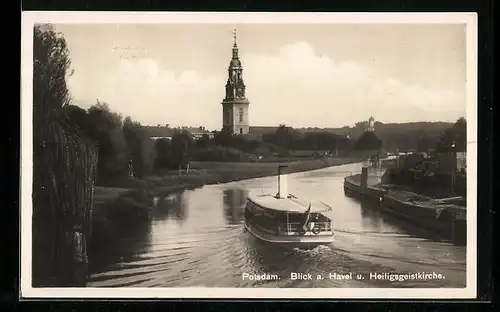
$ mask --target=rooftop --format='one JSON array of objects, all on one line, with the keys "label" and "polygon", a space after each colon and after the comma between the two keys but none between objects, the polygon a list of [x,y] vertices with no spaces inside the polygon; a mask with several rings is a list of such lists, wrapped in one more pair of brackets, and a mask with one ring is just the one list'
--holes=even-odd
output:
[{"label": "rooftop", "polygon": [[285,198],[279,199],[272,195],[261,195],[259,196],[249,197],[249,200],[260,206],[264,208],[286,212],[299,213],[305,213],[307,210],[310,203],[311,205],[311,212],[326,212],[331,210],[331,208],[325,204],[321,202],[315,203],[311,202],[305,202],[300,200],[296,198]]},{"label": "rooftop", "polygon": [[177,131],[187,131],[194,135],[195,134],[208,134],[211,132],[203,127],[179,127],[175,128],[164,126],[144,126],[144,127],[151,137],[170,137]]}]

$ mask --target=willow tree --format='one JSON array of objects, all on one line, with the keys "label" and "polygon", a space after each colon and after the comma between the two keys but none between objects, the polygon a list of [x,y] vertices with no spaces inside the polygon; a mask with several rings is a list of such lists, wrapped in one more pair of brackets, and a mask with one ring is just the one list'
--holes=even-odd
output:
[{"label": "willow tree", "polygon": [[33,250],[32,259],[33,273],[32,280],[33,286],[78,286],[85,283],[87,258],[86,253],[86,239],[90,233],[90,217],[97,160],[97,149],[67,117],[65,108],[70,102],[69,92],[66,83],[70,65],[69,53],[64,37],[56,32],[52,25],[44,24],[34,26],[33,69],[33,138],[34,146],[33,153],[34,170],[33,181]]}]

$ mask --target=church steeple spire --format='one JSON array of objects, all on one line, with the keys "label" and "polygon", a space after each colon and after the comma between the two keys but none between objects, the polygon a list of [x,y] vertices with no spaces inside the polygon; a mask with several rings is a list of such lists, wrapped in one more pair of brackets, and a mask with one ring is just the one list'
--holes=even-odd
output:
[{"label": "church steeple spire", "polygon": [[238,49],[236,37],[236,29],[233,29],[233,38],[234,40],[232,52],[233,54],[232,59],[237,59],[239,58],[238,53]]}]

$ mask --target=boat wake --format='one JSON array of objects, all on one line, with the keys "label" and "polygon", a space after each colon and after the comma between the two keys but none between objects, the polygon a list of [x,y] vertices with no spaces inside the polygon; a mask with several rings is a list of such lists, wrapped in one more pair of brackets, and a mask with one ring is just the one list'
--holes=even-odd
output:
[{"label": "boat wake", "polygon": [[388,235],[396,237],[409,237],[409,235],[408,234],[404,234],[396,231],[356,231],[341,229],[335,229],[335,233],[339,232],[341,233],[354,234],[369,235],[367,234],[374,235],[384,235],[382,236]]}]

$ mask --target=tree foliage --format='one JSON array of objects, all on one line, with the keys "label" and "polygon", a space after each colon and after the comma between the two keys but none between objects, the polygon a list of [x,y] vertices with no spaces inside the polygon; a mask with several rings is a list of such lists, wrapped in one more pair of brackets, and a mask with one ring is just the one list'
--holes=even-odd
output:
[{"label": "tree foliage", "polygon": [[149,138],[147,134],[143,129],[140,123],[133,121],[130,117],[126,117],[123,122],[122,130],[127,144],[127,151],[128,159],[132,160],[134,176],[142,177],[151,172],[154,167],[154,163],[156,155],[155,145],[153,141]]},{"label": "tree foliage", "polygon": [[67,75],[69,75],[70,63],[69,51],[65,39],[61,34],[57,33],[52,25],[46,24],[34,26],[33,57],[33,98],[37,100],[33,101],[34,109],[35,124],[41,119],[47,118],[47,115],[57,115],[61,112],[61,108],[67,105],[70,100],[69,93],[66,82]]},{"label": "tree foliage", "polygon": [[[382,142],[384,150],[391,151],[414,151],[418,149],[418,143],[423,136],[427,136],[430,140],[431,149],[433,149],[441,134],[448,128],[452,126],[452,123],[444,122],[420,122],[398,123],[389,123],[375,122],[374,125],[376,135]],[[298,129],[303,132],[327,132],[339,135],[342,137],[350,136],[352,140],[349,142],[352,144],[358,140],[363,134],[368,126],[368,121],[361,121],[350,127],[346,126],[341,128],[312,128]]]},{"label": "tree foliage", "polygon": [[301,133],[289,127],[282,125],[276,129],[275,133],[266,134],[262,137],[264,141],[289,150],[296,150],[331,151],[347,149],[349,146],[348,140],[345,136],[341,136],[330,132],[312,132]]},{"label": "tree foliage", "polygon": [[436,145],[436,151],[443,152],[455,151],[456,152],[465,152],[467,143],[467,124],[466,119],[462,117],[457,120],[454,124],[443,132],[439,138],[439,140]]},{"label": "tree foliage", "polygon": [[224,146],[228,147],[231,143],[232,135],[230,131],[227,127],[223,127],[221,131],[216,131],[214,134],[214,141],[215,145]]},{"label": "tree foliage", "polygon": [[421,136],[417,144],[417,151],[420,152],[429,152],[432,148],[432,142],[431,138],[427,135],[425,134]]},{"label": "tree foliage", "polygon": [[156,158],[154,163],[155,167],[155,169],[159,171],[167,169],[171,169],[173,166],[170,140],[162,138],[163,139],[158,139],[155,144],[156,154]]},{"label": "tree foliage", "polygon": [[380,150],[382,147],[382,142],[377,136],[374,131],[367,131],[363,133],[363,134],[356,142],[354,146],[355,150]]},{"label": "tree foliage", "polygon": [[186,167],[190,160],[192,155],[193,145],[194,147],[194,141],[190,134],[184,131],[178,131],[173,134],[171,141],[172,167],[176,169],[186,168]]},{"label": "tree foliage", "polygon": [[107,103],[98,102],[87,110],[71,105],[66,108],[69,117],[73,123],[77,125],[90,138],[99,146],[98,178],[97,183],[105,185],[112,184],[116,181],[125,178],[128,174],[128,166],[131,160],[134,177],[140,177],[152,173],[156,155],[155,142],[149,136],[140,123],[134,121],[129,117],[124,118],[119,114],[111,111]]}]

